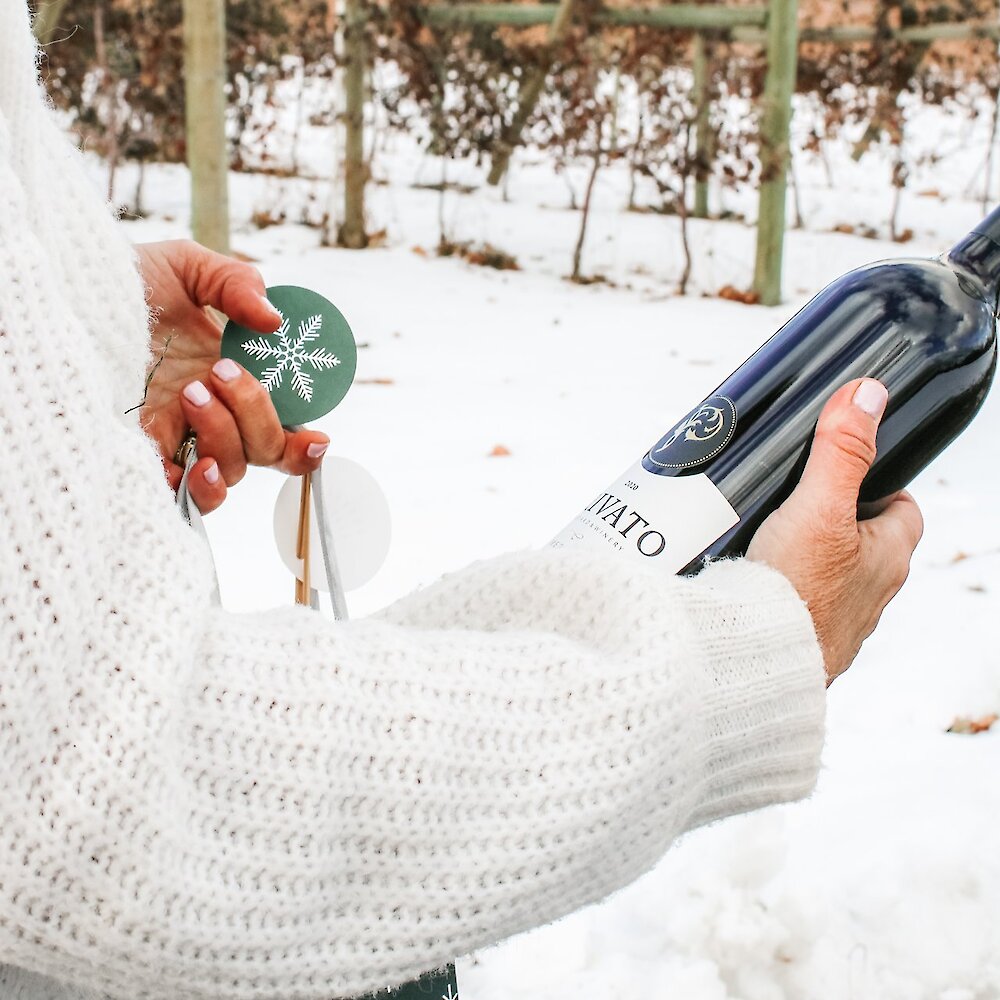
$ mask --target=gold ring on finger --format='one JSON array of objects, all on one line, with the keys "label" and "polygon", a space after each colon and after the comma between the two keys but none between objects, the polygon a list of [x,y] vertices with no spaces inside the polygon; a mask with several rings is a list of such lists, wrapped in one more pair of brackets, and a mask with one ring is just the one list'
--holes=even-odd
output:
[{"label": "gold ring on finger", "polygon": [[189,429],[182,440],[174,455],[174,462],[183,469],[186,468],[190,456],[196,445],[197,433],[193,430]]}]

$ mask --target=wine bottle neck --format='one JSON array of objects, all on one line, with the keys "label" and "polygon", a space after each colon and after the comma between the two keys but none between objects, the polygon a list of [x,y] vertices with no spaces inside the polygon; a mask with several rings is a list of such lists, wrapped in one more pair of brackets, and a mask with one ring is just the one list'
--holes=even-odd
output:
[{"label": "wine bottle neck", "polygon": [[972,273],[984,286],[996,313],[1000,296],[1000,207],[988,216],[947,254],[947,260],[954,267]]}]

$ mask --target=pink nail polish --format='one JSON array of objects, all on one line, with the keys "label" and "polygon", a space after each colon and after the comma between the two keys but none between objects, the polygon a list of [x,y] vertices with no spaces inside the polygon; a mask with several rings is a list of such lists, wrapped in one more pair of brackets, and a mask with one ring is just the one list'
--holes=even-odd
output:
[{"label": "pink nail polish", "polygon": [[217,463],[213,461],[211,465],[206,468],[203,474],[206,481],[211,485],[215,485],[219,480],[220,473]]},{"label": "pink nail polish", "polygon": [[885,386],[877,380],[871,379],[865,379],[857,388],[852,399],[853,403],[876,420],[880,420],[885,408],[888,397],[888,392]]},{"label": "pink nail polish", "polygon": [[308,457],[316,459],[322,457],[328,449],[330,443],[312,443],[307,448],[307,453]]},{"label": "pink nail polish", "polygon": [[213,369],[214,374],[224,382],[229,382],[237,379],[240,375],[242,370],[234,361],[228,358],[223,358],[214,364]]},{"label": "pink nail polish", "polygon": [[183,391],[184,396],[194,405],[200,407],[204,406],[210,401],[211,397],[210,393],[201,381],[194,381],[186,386]]}]

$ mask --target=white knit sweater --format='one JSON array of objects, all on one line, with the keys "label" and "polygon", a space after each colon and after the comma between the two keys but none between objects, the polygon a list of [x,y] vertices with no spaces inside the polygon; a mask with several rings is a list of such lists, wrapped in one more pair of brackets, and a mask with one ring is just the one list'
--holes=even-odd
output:
[{"label": "white knit sweater", "polygon": [[650,868],[679,834],[711,819],[806,795],[817,776],[824,706],[823,666],[808,613],[783,576],[744,560],[714,565],[695,580],[664,577],[613,557],[551,551],[512,555],[472,566],[394,605],[375,618],[337,625],[301,608],[243,617],[212,606],[212,568],[202,541],[180,520],[152,443],[124,411],[140,400],[149,347],[144,296],[129,247],[45,105],[36,80],[35,53],[23,0],[0,0],[0,626],[0,998],[330,998],[379,988],[599,900]]}]

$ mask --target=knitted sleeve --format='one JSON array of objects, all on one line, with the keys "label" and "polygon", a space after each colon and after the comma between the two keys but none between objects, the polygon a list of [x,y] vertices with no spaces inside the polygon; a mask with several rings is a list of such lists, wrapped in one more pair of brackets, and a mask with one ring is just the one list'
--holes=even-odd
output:
[{"label": "knitted sleeve", "polygon": [[[822,731],[823,677],[809,618],[783,577],[746,561],[716,565],[696,581],[662,580],[611,559],[545,551],[512,555],[471,566],[370,619],[335,626],[302,609],[239,617],[213,610],[189,641],[174,643],[180,666],[158,700],[143,696],[138,682],[107,685],[99,726],[123,758],[64,766],[91,790],[86,848],[59,852],[59,866],[85,895],[106,901],[96,949],[104,988],[130,997],[344,997],[391,983],[599,900],[652,867],[679,833],[712,818],[804,795],[814,783]],[[32,962],[64,960],[73,933],[95,917],[68,907],[63,893],[45,888],[45,906],[60,905],[61,927],[46,935],[47,951],[31,950]],[[78,965],[52,971],[80,977]]]},{"label": "knitted sleeve", "polygon": [[551,551],[504,556],[448,577],[367,620],[335,625],[301,608],[240,617],[211,604],[212,571],[201,541],[179,520],[152,444],[121,404],[142,398],[142,302],[130,258],[36,100],[13,82],[0,30],[0,511],[5,537],[0,553],[0,962],[128,1000],[328,1000],[385,986],[602,898],[652,866],[679,833],[716,817],[805,795],[814,783],[822,737],[824,686],[821,658],[807,610],[779,573],[744,561],[716,564],[694,580],[662,577],[608,557]]}]

